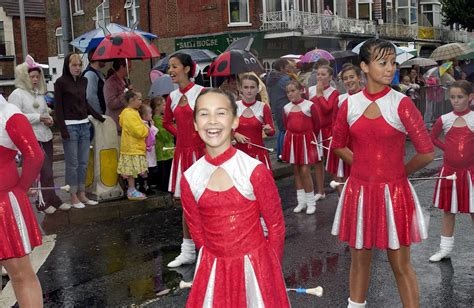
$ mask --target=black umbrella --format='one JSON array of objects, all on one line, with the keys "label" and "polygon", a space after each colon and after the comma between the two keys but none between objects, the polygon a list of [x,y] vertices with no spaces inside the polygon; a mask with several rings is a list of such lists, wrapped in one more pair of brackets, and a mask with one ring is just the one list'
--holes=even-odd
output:
[{"label": "black umbrella", "polygon": [[193,61],[199,64],[205,62],[211,62],[218,56],[214,52],[207,49],[182,49],[177,51],[176,51],[158,61],[153,68],[153,70],[158,70],[162,72],[166,73],[168,69],[169,58],[173,55],[177,53],[182,53],[190,55]]},{"label": "black umbrella", "polygon": [[340,51],[336,51],[330,52],[336,60],[337,59],[352,57],[358,56],[358,55],[350,50],[338,50]]},{"label": "black umbrella", "polygon": [[250,51],[252,43],[253,43],[254,39],[252,36],[247,36],[238,39],[231,43],[225,51],[234,50],[241,50]]}]

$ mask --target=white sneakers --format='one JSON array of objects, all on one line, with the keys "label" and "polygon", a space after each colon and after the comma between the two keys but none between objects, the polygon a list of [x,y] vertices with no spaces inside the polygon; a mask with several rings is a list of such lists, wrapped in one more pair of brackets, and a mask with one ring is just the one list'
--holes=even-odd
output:
[{"label": "white sneakers", "polygon": [[325,195],[325,194],[316,193],[314,196],[316,201],[323,200],[324,200],[326,196]]},{"label": "white sneakers", "polygon": [[299,213],[303,210],[306,209],[307,206],[306,203],[298,203],[298,205],[294,208],[293,212],[295,213]]},{"label": "white sneakers", "polygon": [[454,246],[454,237],[447,237],[441,236],[440,247],[439,251],[432,255],[429,259],[430,262],[438,262],[445,258],[449,256],[449,255],[452,251]]},{"label": "white sneakers", "polygon": [[48,206],[47,208],[42,211],[47,214],[52,214],[56,212],[56,208],[52,206]]},{"label": "white sneakers", "polygon": [[310,215],[315,213],[316,209],[316,199],[313,191],[308,193],[305,193],[306,204],[307,206],[306,210],[306,214]]},{"label": "white sneakers", "polygon": [[72,207],[77,209],[81,209],[85,208],[85,205],[81,202],[77,202],[79,203],[72,204]]},{"label": "white sneakers", "polygon": [[192,239],[183,239],[183,242],[181,246],[181,253],[174,260],[167,264],[168,267],[172,268],[181,266],[187,264],[192,264],[195,262],[196,258],[195,245]]},{"label": "white sneakers", "polygon": [[91,206],[96,205],[97,205],[100,203],[98,202],[90,199],[85,202],[82,202],[83,204],[88,205],[93,205]]},{"label": "white sneakers", "polygon": [[66,211],[71,209],[71,204],[67,203],[64,203],[60,205],[59,208],[61,210]]},{"label": "white sneakers", "polygon": [[297,190],[297,205],[294,209],[293,212],[295,213],[299,213],[306,209],[306,214],[310,215],[315,213],[316,209],[316,201],[315,196],[313,192],[305,193],[303,189],[299,190]]}]

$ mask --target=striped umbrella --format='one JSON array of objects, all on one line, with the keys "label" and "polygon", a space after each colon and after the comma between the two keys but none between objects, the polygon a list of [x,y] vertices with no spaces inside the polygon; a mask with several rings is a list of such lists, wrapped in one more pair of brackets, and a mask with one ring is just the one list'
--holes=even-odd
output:
[{"label": "striped umbrella", "polygon": [[434,50],[430,57],[432,59],[437,61],[442,60],[446,60],[455,58],[466,55],[470,53],[474,52],[474,49],[470,48],[468,45],[460,43],[449,43],[451,44],[446,44],[439,47]]},{"label": "striped umbrella", "polygon": [[417,65],[421,67],[433,66],[437,66],[438,65],[436,61],[432,59],[419,57],[418,58],[414,58],[409,60],[402,63],[400,67],[403,68],[410,68],[414,65]]}]

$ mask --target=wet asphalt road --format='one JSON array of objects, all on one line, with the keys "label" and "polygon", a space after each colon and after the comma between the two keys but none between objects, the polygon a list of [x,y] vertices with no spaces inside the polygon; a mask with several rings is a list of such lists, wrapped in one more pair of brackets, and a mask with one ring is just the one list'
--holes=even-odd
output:
[{"label": "wet asphalt road", "polygon": [[[181,239],[180,229],[181,209],[156,211],[143,216],[86,226],[79,226],[57,235],[55,247],[37,274],[44,290],[45,307],[128,307],[132,306],[161,307],[183,307],[189,290],[180,290],[176,288],[181,279],[190,280],[193,274],[194,266],[188,266],[175,270],[168,270],[165,265],[177,255]],[[287,231],[283,269],[287,287],[315,287],[320,285],[325,289],[323,298],[306,295],[289,294],[292,307],[346,307],[348,294],[348,274],[350,263],[349,248],[330,235],[337,199],[336,193],[329,194],[325,200],[318,203],[316,215],[294,214],[292,210],[296,203],[292,177],[277,181],[283,205]],[[434,186],[434,181],[424,181],[414,184],[421,202],[430,218],[429,239],[418,245],[412,246],[412,257],[420,287],[421,307],[474,307],[474,230],[468,215],[457,215],[455,236],[456,242],[453,258],[433,265],[427,261],[430,255],[438,249],[441,217],[441,211],[429,208]],[[375,251],[373,261],[371,282],[367,300],[369,307],[401,307],[396,285],[385,252]],[[169,294],[157,296],[162,291]]]}]

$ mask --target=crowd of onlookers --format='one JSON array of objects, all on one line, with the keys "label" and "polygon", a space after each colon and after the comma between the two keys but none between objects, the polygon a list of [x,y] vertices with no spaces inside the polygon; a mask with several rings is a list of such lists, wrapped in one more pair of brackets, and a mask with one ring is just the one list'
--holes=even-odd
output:
[{"label": "crowd of onlookers", "polygon": [[[167,192],[174,147],[174,138],[163,126],[164,108],[167,96],[175,87],[168,75],[160,75],[161,88],[160,95],[143,99],[141,93],[135,91],[127,77],[132,69],[132,62],[125,59],[115,59],[106,76],[102,72],[105,66],[104,62],[89,59],[89,64],[83,72],[82,67],[82,58],[79,54],[71,53],[64,58],[63,75],[55,82],[54,120],[44,97],[46,88],[42,68],[30,57],[16,68],[16,90],[9,96],[8,101],[18,106],[27,117],[32,125],[37,138],[46,155],[39,182],[44,187],[54,186],[52,165],[53,149],[53,140],[52,127],[56,127],[60,132],[64,150],[66,181],[71,187],[71,201],[63,202],[53,190],[43,190],[42,198],[37,205],[39,209],[50,214],[58,209],[83,208],[87,205],[95,205],[96,201],[88,199],[85,192],[85,180],[91,142],[94,134],[89,115],[102,122],[105,121],[104,115],[110,117],[116,125],[117,135],[112,138],[121,138],[121,157],[118,168],[119,174],[129,174],[123,177],[122,186],[138,188],[128,192],[129,199],[140,200],[157,190]],[[274,64],[274,70],[260,76],[251,72],[259,81],[258,99],[270,105],[277,128],[277,160],[280,158],[285,129],[282,109],[288,102],[286,87],[291,80],[298,80],[306,91],[305,96],[310,96],[308,89],[317,84],[317,68],[332,64],[323,58],[314,63],[302,63],[295,59],[280,58]],[[439,85],[447,87],[456,80],[466,78],[458,62],[454,60],[443,75],[423,76],[425,69],[418,66],[399,70],[393,82],[393,87],[416,101],[420,98],[421,89]],[[233,93],[236,98],[240,97],[240,80],[242,76],[231,76],[218,86]],[[329,83],[341,93],[345,93],[340,76],[334,73]],[[146,136],[146,145],[133,144],[134,135]],[[142,157],[145,152],[145,159],[136,159],[135,155]]]}]

